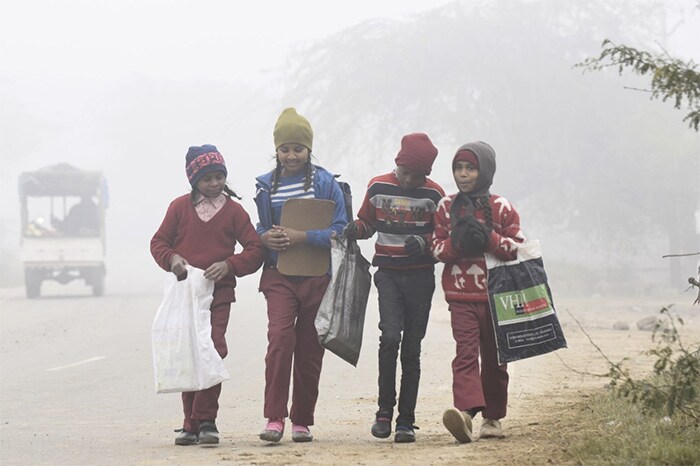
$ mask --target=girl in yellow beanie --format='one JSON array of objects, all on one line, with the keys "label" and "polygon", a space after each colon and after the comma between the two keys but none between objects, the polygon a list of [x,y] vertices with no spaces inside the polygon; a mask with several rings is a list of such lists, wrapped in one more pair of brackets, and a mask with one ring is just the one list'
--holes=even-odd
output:
[{"label": "girl in yellow beanie", "polygon": [[[329,275],[305,277],[283,275],[276,267],[278,253],[301,243],[329,249],[331,234],[339,235],[348,222],[343,193],[333,175],[322,167],[311,163],[313,132],[308,120],[297,113],[294,108],[287,108],[280,115],[273,132],[276,155],[276,168],[256,178],[256,201],[259,217],[257,232],[266,250],[266,260],[259,287],[267,302],[268,326],[268,347],[266,357],[264,415],[268,421],[260,437],[264,441],[279,442],[283,436],[286,417],[290,417],[292,424],[292,441],[307,442],[314,439],[308,427],[313,425],[324,349],[319,343],[314,321],[322,298],[329,282]],[[282,208],[287,199],[327,199],[335,202],[333,219],[328,229],[302,231],[280,226]],[[294,377],[291,410],[288,411],[289,391],[292,372]]]}]

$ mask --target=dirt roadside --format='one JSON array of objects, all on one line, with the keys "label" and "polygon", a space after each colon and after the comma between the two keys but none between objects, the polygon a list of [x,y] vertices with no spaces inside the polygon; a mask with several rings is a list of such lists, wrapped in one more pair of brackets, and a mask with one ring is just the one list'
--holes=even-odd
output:
[{"label": "dirt roadside", "polygon": [[[377,334],[366,335],[363,359],[353,375],[329,359],[336,357],[327,353],[315,428],[316,440],[310,444],[294,444],[287,437],[278,445],[264,445],[252,435],[239,435],[222,424],[223,440],[219,447],[207,451],[201,447],[177,450],[169,449],[169,458],[163,463],[204,464],[221,461],[242,464],[462,464],[562,464],[567,462],[565,454],[567,445],[580,434],[577,427],[567,421],[593,391],[603,389],[608,379],[574,373],[566,365],[581,372],[606,373],[607,366],[576,322],[575,318],[600,348],[614,361],[629,358],[627,364],[635,373],[642,374],[651,368],[650,359],[642,353],[651,347],[651,333],[636,329],[636,322],[644,317],[656,315],[661,307],[673,303],[668,299],[598,299],[563,301],[558,304],[560,318],[568,343],[568,349],[511,364],[509,370],[511,376],[509,414],[504,420],[507,438],[480,440],[468,445],[456,444],[441,424],[441,413],[451,402],[451,379],[449,366],[454,349],[449,327],[449,317],[444,306],[435,305],[423,354],[423,372],[417,412],[417,443],[401,444],[372,438],[369,433],[375,402],[374,389],[366,384],[376,376],[373,343]],[[700,340],[700,308],[687,305],[675,305],[674,309],[687,323],[681,330],[687,339]],[[614,330],[612,324],[619,321],[629,323],[630,330]],[[237,407],[223,405],[222,410],[235,414]],[[476,417],[477,433],[480,420]]]}]

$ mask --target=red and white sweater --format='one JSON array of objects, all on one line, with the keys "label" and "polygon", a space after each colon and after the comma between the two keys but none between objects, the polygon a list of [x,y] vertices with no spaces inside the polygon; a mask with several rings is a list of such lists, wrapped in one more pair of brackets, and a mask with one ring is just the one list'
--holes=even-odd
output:
[{"label": "red and white sweater", "polygon": [[[436,260],[445,263],[442,275],[442,285],[446,302],[487,302],[487,268],[483,254],[467,258],[458,245],[453,244],[450,237],[451,227],[450,208],[457,195],[453,194],[441,199],[435,215],[435,226],[431,241],[431,251]],[[493,227],[486,250],[501,260],[512,260],[516,258],[518,245],[525,240],[520,228],[519,214],[505,198],[491,194],[489,200],[492,216]],[[476,209],[474,215],[480,222],[485,222],[484,212],[480,209]]]},{"label": "red and white sweater", "polygon": [[410,256],[406,253],[404,244],[407,238],[412,235],[422,236],[428,245],[433,231],[433,215],[441,198],[445,195],[443,189],[428,177],[423,185],[415,188],[402,188],[395,174],[391,172],[374,178],[370,181],[362,204],[358,212],[358,218],[355,222],[358,228],[358,239],[367,239],[377,232],[377,237],[372,265],[394,269],[412,269],[433,267],[435,262],[427,250],[424,255]]}]

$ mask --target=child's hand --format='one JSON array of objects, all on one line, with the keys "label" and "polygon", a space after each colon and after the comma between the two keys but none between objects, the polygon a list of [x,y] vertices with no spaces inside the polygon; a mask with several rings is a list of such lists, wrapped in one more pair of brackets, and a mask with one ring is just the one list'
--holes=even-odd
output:
[{"label": "child's hand", "polygon": [[424,238],[417,235],[413,235],[408,237],[405,241],[404,245],[406,253],[411,257],[415,257],[423,255],[426,249],[426,243]]},{"label": "child's hand", "polygon": [[462,248],[462,243],[468,229],[468,225],[465,218],[459,218],[456,223],[450,232],[450,238],[453,246],[456,247]]},{"label": "child's hand", "polygon": [[458,244],[460,249],[464,252],[467,257],[476,256],[482,254],[486,249],[491,230],[484,224],[471,215],[466,217],[459,219],[451,233],[451,239],[454,244]]},{"label": "child's hand", "polygon": [[204,272],[204,277],[210,280],[218,281],[226,277],[230,272],[229,264],[225,261],[219,261],[221,262],[216,262],[209,266]]},{"label": "child's hand", "polygon": [[471,237],[471,242],[476,251],[480,253],[484,252],[490,236],[491,231],[485,224],[470,216],[471,217],[467,217],[467,230],[466,235]]},{"label": "child's hand", "polygon": [[275,226],[263,234],[260,238],[263,245],[272,250],[277,251],[283,251],[289,246],[290,240],[289,238],[282,228],[278,226]]},{"label": "child's hand", "polygon": [[178,278],[183,275],[186,274],[187,270],[186,268],[188,264],[186,260],[182,256],[175,254],[171,259],[171,272],[175,274]]},{"label": "child's hand", "polygon": [[306,242],[307,236],[306,232],[284,227],[280,227],[288,239],[287,247],[289,247]]},{"label": "child's hand", "polygon": [[351,220],[344,228],[342,234],[346,239],[351,240],[357,240],[359,236],[359,230],[357,224]]}]

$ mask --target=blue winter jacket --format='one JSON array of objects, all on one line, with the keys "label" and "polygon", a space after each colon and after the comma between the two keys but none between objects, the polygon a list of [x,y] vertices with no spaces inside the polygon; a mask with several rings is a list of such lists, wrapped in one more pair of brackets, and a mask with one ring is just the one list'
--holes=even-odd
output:
[{"label": "blue winter jacket", "polygon": [[[332,233],[340,235],[343,229],[348,222],[343,194],[340,186],[332,174],[322,167],[314,165],[315,169],[313,183],[315,198],[333,200],[335,203],[333,220],[329,228],[322,230],[308,230],[306,243],[314,246],[330,248],[330,240]],[[273,170],[256,178],[256,192],[255,201],[257,206],[259,221],[256,226],[256,231],[260,237],[273,226],[270,192],[272,185]],[[277,252],[267,249],[266,266],[274,265],[277,261]]]}]

